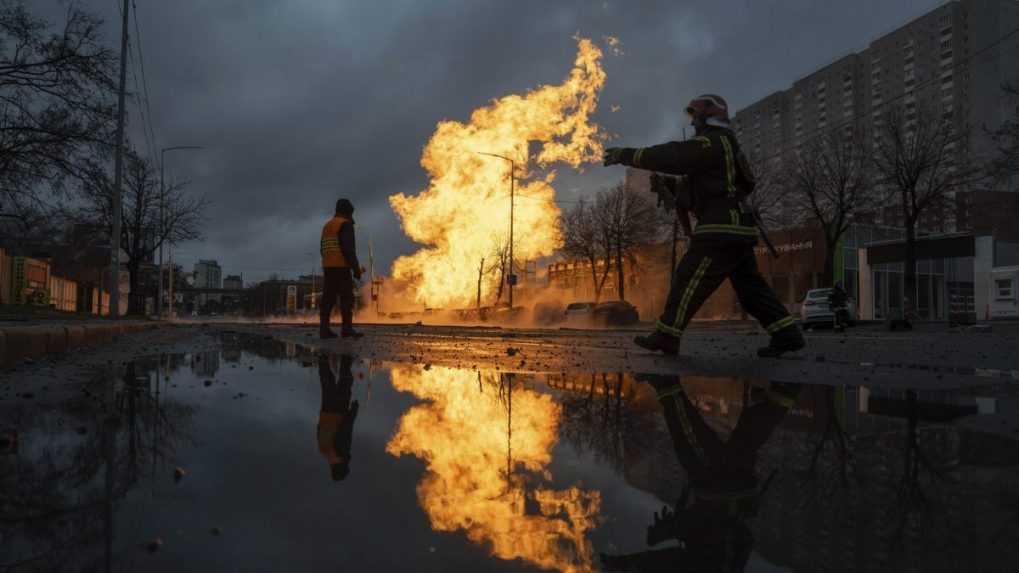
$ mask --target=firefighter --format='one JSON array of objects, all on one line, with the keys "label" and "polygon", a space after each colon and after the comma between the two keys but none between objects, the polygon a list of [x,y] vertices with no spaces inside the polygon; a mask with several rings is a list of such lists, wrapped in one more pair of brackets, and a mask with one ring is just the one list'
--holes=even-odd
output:
[{"label": "firefighter", "polygon": [[607,571],[670,571],[683,570],[728,573],[744,570],[752,551],[754,540],[747,522],[756,515],[771,478],[761,481],[756,470],[758,452],[798,400],[802,385],[791,383],[771,383],[768,388],[755,387],[746,392],[745,404],[728,439],[723,439],[706,421],[701,410],[676,376],[638,375],[639,380],[650,383],[655,389],[677,458],[686,473],[686,484],[676,503],[657,512],[647,530],[646,542],[651,547],[670,540],[677,540],[680,546],[621,555],[601,554],[602,563]]},{"label": "firefighter", "polygon": [[685,184],[676,197],[679,208],[694,213],[698,223],[693,232],[689,248],[677,266],[665,307],[652,334],[635,338],[634,342],[643,348],[671,355],[679,354],[680,339],[688,323],[706,299],[726,279],[730,280],[742,307],[761,324],[770,335],[770,344],[757,350],[759,357],[773,357],[803,348],[805,341],[794,319],[762,277],[757,266],[754,250],[758,235],[755,216],[744,200],[754,190],[754,176],[729,125],[727,103],[718,95],[702,95],[692,100],[686,110],[696,131],[694,139],[642,148],[609,148],[605,150],[604,165],[623,165],[685,177]]},{"label": "firefighter", "polygon": [[831,291],[828,298],[829,308],[833,314],[833,329],[840,332],[844,330],[850,319],[848,309],[848,294],[844,289],[841,282],[836,282]]},{"label": "firefighter", "polygon": [[321,393],[320,411],[316,434],[319,452],[325,459],[330,468],[331,477],[335,481],[341,481],[349,476],[353,427],[358,413],[359,403],[355,400],[351,403],[353,380],[352,368],[353,356],[344,354],[340,357],[338,379],[334,372],[335,366],[335,355],[319,354],[318,364]]},{"label": "firefighter", "polygon": [[338,337],[336,333],[330,329],[329,323],[332,310],[338,296],[342,325],[340,336],[344,338],[359,338],[364,335],[353,330],[354,279],[360,280],[364,269],[359,265],[356,253],[354,222],[352,218],[354,207],[348,199],[339,199],[336,204],[335,216],[324,225],[321,236],[320,248],[324,278],[324,286],[320,308],[320,338],[325,339]]}]

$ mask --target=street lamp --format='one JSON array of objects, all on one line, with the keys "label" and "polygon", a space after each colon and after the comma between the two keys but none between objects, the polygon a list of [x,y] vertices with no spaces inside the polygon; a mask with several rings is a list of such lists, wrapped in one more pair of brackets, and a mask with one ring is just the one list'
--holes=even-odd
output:
[{"label": "street lamp", "polygon": [[479,154],[502,159],[510,163],[510,222],[509,245],[509,263],[510,271],[508,279],[509,293],[509,304],[511,312],[513,307],[513,290],[517,280],[514,268],[514,190],[515,168],[515,162],[512,158],[496,154],[484,152],[475,152]]},{"label": "street lamp", "polygon": [[[165,240],[165,196],[164,175],[165,153],[169,151],[182,150],[199,150],[204,148],[200,146],[174,146],[161,149],[160,158],[160,232],[159,257],[159,273],[157,303],[157,316],[162,318],[163,280],[164,267],[163,256],[163,243]],[[171,281],[172,279],[172,269],[171,271]],[[171,297],[172,295],[172,285],[171,287]],[[170,307],[172,310],[172,302]]]}]

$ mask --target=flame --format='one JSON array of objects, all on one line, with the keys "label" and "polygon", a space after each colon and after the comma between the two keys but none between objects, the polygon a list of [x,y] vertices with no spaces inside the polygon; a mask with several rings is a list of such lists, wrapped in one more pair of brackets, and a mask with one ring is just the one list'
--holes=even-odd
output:
[{"label": "flame", "polygon": [[[552,479],[547,467],[556,438],[560,407],[548,396],[516,386],[507,397],[508,379],[497,374],[436,367],[415,367],[392,370],[393,386],[429,402],[410,409],[401,419],[398,430],[385,449],[393,455],[411,454],[426,460],[427,473],[418,486],[418,498],[435,531],[464,531],[472,542],[488,545],[493,555],[503,559],[522,559],[540,567],[570,572],[592,572],[592,547],[586,533],[593,528],[602,502],[598,491],[585,491],[576,486],[558,491],[540,484]],[[508,457],[513,468],[512,476],[507,476]]]},{"label": "flame", "polygon": [[[421,164],[431,178],[428,188],[416,196],[392,195],[389,200],[408,237],[427,246],[394,262],[392,276],[411,285],[414,300],[427,307],[446,308],[470,306],[475,302],[479,264],[484,257],[488,267],[495,251],[507,244],[510,219],[509,162],[479,153],[498,154],[516,161],[517,193],[514,217],[514,259],[518,269],[522,261],[549,255],[560,245],[559,210],[554,201],[554,169],[538,177],[530,172],[532,165],[544,169],[558,161],[575,168],[600,158],[605,135],[601,128],[590,120],[606,77],[601,65],[602,51],[589,40],[577,37],[578,51],[572,71],[562,84],[542,86],[524,95],[507,95],[473,112],[469,122],[441,121],[422,153]],[[482,298],[486,302],[499,284],[500,273],[490,271],[482,281]]]}]

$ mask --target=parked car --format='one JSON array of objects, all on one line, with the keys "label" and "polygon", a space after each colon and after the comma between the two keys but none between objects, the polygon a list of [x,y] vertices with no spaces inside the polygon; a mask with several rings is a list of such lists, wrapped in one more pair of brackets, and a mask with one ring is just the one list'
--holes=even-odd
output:
[{"label": "parked car", "polygon": [[[834,314],[829,307],[829,295],[833,292],[831,288],[810,289],[801,304],[800,315],[802,326],[833,325]],[[851,327],[858,320],[858,311],[856,303],[852,297],[848,297],[847,303],[848,323]]]},{"label": "parked car", "polygon": [[560,302],[539,302],[534,305],[531,312],[533,322],[538,325],[551,325],[560,322],[564,319],[565,310]]},{"label": "parked car", "polygon": [[639,314],[635,306],[625,301],[612,301],[610,302],[600,303],[595,306],[591,314],[594,322],[599,325],[610,326],[622,326],[634,324],[639,322]]},{"label": "parked car", "polygon": [[594,302],[576,302],[568,304],[564,313],[566,321],[585,321],[589,319],[596,305]]}]

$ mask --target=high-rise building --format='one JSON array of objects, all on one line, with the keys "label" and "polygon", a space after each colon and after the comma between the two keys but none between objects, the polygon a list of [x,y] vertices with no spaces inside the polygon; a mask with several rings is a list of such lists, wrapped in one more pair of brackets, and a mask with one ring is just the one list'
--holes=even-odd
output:
[{"label": "high-rise building", "polygon": [[[222,289],[222,270],[217,261],[213,260],[199,260],[194,266],[194,288],[199,289]],[[219,294],[201,293],[197,296],[196,302],[200,308],[204,308],[210,300],[218,304],[222,301]]]},{"label": "high-rise building", "polygon": [[213,260],[200,260],[194,265],[195,285],[196,288],[212,288],[217,289],[222,288],[222,270],[217,261]]},{"label": "high-rise building", "polygon": [[[734,116],[734,128],[747,155],[764,171],[779,170],[796,150],[810,145],[821,134],[843,129],[848,135],[858,130],[869,134],[880,128],[892,107],[901,110],[907,123],[918,119],[918,109],[937,114],[964,135],[957,150],[963,161],[985,159],[995,150],[986,130],[993,130],[1017,112],[1016,105],[1001,88],[1003,84],[1019,85],[1019,65],[1014,64],[1019,54],[1019,3],[999,0],[952,0],[869,43],[868,48],[841,58],[794,82],[791,88],[768,95],[742,109]],[[955,213],[932,211],[920,225],[934,231],[954,231]],[[897,225],[898,210],[893,206],[874,214],[874,220]]]}]

